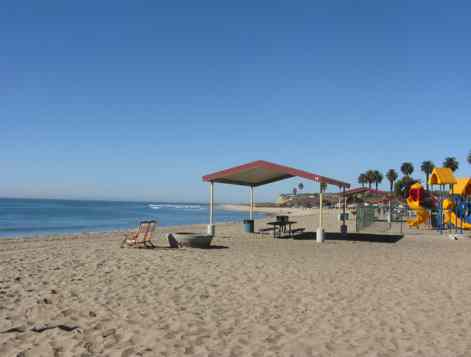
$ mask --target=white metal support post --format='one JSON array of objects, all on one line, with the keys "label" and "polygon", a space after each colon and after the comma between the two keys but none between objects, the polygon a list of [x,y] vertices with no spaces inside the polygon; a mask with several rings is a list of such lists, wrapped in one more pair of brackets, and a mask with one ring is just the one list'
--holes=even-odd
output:
[{"label": "white metal support post", "polygon": [[321,241],[322,243],[324,239],[323,224],[323,186],[321,182],[320,186],[319,205],[319,225],[316,232],[316,241],[320,243]]},{"label": "white metal support post", "polygon": [[321,190],[320,194],[319,198],[320,198],[319,206],[320,210],[319,215],[319,227],[323,228],[323,193]]},{"label": "white metal support post", "polygon": [[347,202],[346,198],[345,187],[342,187],[343,200],[342,215],[342,219],[341,232],[344,236],[345,235],[347,234],[346,215],[347,215],[346,210],[346,206]]},{"label": "white metal support post", "polygon": [[214,235],[215,233],[215,229],[213,221],[214,207],[214,182],[211,181],[210,184],[210,193],[209,212],[209,224],[207,229],[207,233],[210,235]]},{"label": "white metal support post", "polygon": [[254,188],[251,184],[250,189],[250,219],[253,220],[254,216]]}]

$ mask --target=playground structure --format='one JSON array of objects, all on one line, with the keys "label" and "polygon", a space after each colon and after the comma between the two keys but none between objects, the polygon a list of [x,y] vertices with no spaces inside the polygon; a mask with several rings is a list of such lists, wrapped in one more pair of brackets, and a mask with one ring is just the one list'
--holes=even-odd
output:
[{"label": "playground structure", "polygon": [[409,227],[417,227],[430,221],[432,226],[441,232],[446,229],[465,230],[471,230],[471,178],[455,178],[452,171],[448,168],[435,168],[430,176],[429,180],[432,190],[435,185],[439,185],[439,189],[436,194],[425,191],[423,187],[420,183],[413,184],[410,188],[407,203],[410,209],[416,211],[416,217],[407,221]]},{"label": "playground structure", "polygon": [[444,200],[442,205],[444,212],[444,223],[453,225],[455,227],[470,230],[471,228],[471,200],[468,199],[471,195],[471,178],[462,178],[457,180],[457,184],[454,185],[451,192],[451,197]]},{"label": "playground structure", "polygon": [[416,213],[416,217],[407,221],[408,225],[411,227],[418,227],[422,224],[426,223],[430,218],[430,214],[427,209],[423,205],[424,193],[424,189],[420,183],[416,183],[411,186],[409,191],[409,195],[407,199],[407,203],[410,209],[414,210]]}]

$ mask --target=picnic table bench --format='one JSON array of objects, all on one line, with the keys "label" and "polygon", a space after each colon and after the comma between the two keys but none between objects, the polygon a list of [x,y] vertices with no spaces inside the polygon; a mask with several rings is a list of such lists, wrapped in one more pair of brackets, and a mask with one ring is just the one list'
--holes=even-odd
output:
[{"label": "picnic table bench", "polygon": [[[292,235],[292,225],[298,223],[295,221],[276,221],[272,222],[268,222],[267,224],[273,226],[273,238],[280,238],[282,232],[286,232],[286,227],[288,227],[288,236],[291,237]],[[278,235],[277,233],[278,230]]]},{"label": "picnic table bench", "polygon": [[305,228],[295,228],[297,229],[292,229],[291,231],[291,235],[293,235],[299,233],[303,233],[305,230]]},{"label": "picnic table bench", "polygon": [[259,232],[262,233],[269,232],[274,230],[274,227],[270,227],[266,228],[263,228],[259,229]]}]

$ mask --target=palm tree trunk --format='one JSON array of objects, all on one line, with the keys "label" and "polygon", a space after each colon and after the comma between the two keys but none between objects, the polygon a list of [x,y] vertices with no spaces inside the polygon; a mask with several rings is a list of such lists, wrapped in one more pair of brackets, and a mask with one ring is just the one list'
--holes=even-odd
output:
[{"label": "palm tree trunk", "polygon": [[426,190],[429,191],[429,175],[430,174],[426,173]]}]

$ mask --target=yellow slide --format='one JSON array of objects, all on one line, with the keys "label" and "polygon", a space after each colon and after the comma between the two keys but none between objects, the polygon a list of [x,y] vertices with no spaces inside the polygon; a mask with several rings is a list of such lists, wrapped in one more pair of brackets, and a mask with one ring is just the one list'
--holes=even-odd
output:
[{"label": "yellow slide", "polygon": [[470,230],[471,228],[471,223],[466,222],[461,219],[453,212],[451,212],[445,211],[444,219],[444,223],[447,224],[451,222],[454,226],[458,228],[462,228],[466,230]]},{"label": "yellow slide", "polygon": [[451,223],[452,224],[456,227],[458,228],[462,228],[466,230],[467,230],[471,229],[471,223],[465,221],[458,217],[452,210],[454,208],[454,204],[452,200],[448,199],[443,200],[444,218],[444,223],[447,224]]},{"label": "yellow slide", "polygon": [[414,210],[416,213],[416,218],[414,219],[409,219],[407,222],[410,228],[411,227],[417,227],[422,224],[426,223],[430,216],[429,212],[423,207],[420,205],[418,201],[412,200],[409,196],[407,199],[407,203],[410,209]]}]

